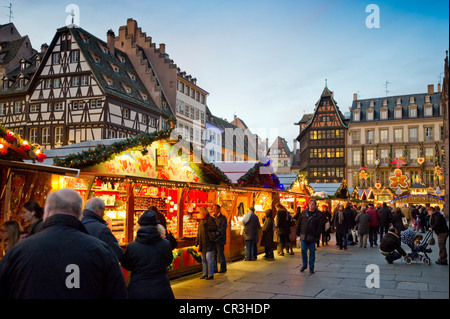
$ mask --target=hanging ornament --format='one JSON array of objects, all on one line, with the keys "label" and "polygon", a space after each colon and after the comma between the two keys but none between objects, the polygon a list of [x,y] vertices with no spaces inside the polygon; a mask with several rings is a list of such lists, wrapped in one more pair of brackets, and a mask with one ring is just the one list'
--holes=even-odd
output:
[{"label": "hanging ornament", "polygon": [[374,187],[375,185],[375,189],[376,188],[379,190],[382,186],[383,185],[379,182],[375,183]]},{"label": "hanging ornament", "polygon": [[399,186],[403,188],[409,187],[408,186],[407,179],[409,178],[401,173],[403,172],[399,169],[395,169],[394,171],[394,175],[391,175],[389,178],[391,182],[390,181],[390,186],[391,188],[395,188]]},{"label": "hanging ornament", "polygon": [[423,157],[419,157],[417,160],[418,164],[421,165],[425,162],[425,159]]},{"label": "hanging ornament", "polygon": [[5,155],[7,154],[7,148],[3,146],[5,145],[1,144],[0,145],[0,155],[4,156]]}]

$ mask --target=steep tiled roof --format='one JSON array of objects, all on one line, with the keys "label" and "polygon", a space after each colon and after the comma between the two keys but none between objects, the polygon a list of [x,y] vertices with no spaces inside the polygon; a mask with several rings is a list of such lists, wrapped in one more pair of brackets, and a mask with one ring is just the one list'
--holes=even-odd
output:
[{"label": "steep tiled roof", "polygon": [[[142,82],[138,76],[131,62],[125,53],[115,48],[115,54],[110,54],[110,52],[103,52],[101,46],[107,48],[107,43],[103,41],[81,28],[77,27],[69,28],[65,27],[58,30],[58,32],[69,30],[79,46],[91,69],[99,84],[105,92],[122,99],[129,100],[139,105],[152,109],[158,113],[159,110]],[[100,63],[97,63],[92,55],[92,53],[100,57]],[[114,80],[109,86],[105,76]],[[112,65],[118,66],[118,73],[114,70]],[[124,86],[132,88],[128,94]],[[144,100],[140,92],[147,96],[147,101]],[[85,42],[83,36],[89,38]],[[133,80],[129,75],[132,75],[136,78]]]},{"label": "steep tiled roof", "polygon": [[[20,93],[26,93],[31,83],[31,79],[32,79],[37,69],[36,63],[36,59],[42,59],[42,53],[35,53],[33,56],[27,59],[24,59],[26,64],[24,69],[22,69],[20,64],[14,69],[9,72],[5,75],[5,79],[9,79],[12,83],[8,89],[0,88],[0,95],[6,95]],[[25,80],[25,84],[21,88],[19,85],[19,79],[22,78]]]},{"label": "steep tiled roof", "polygon": [[27,37],[25,36],[18,39],[10,41],[0,42],[0,64],[5,64],[9,62],[15,58],[20,48]]}]

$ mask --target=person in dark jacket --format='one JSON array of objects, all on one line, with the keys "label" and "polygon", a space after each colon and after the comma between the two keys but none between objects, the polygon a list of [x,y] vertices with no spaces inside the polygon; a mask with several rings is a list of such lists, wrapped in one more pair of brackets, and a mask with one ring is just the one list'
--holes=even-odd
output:
[{"label": "person in dark jacket", "polygon": [[435,211],[434,207],[427,207],[427,212],[430,217],[430,226],[429,230],[435,232],[438,238],[439,256],[438,261],[437,259],[436,264],[443,265],[448,265],[447,261],[447,257],[446,242],[449,234],[449,230],[445,219],[443,215],[439,211]]},{"label": "person in dark jacket", "polygon": [[308,264],[308,256],[307,254],[309,249],[309,262],[310,274],[314,274],[315,254],[315,245],[320,234],[324,226],[324,219],[322,214],[317,208],[316,199],[311,199],[308,204],[308,208],[303,211],[297,222],[296,235],[300,237],[301,244],[302,262],[302,266],[300,270],[302,272],[307,268]]},{"label": "person in dark jacket", "polygon": [[345,221],[344,211],[345,209],[343,204],[338,204],[334,212],[333,218],[335,230],[336,230],[336,242],[339,247],[340,250],[345,249],[347,249],[347,237],[348,229],[346,224]]},{"label": "person in dark jacket", "polygon": [[418,221],[419,211],[417,208],[417,205],[413,205],[411,209],[411,214],[413,229],[414,231],[418,231],[419,229],[419,225]]},{"label": "person in dark jacket", "polygon": [[265,211],[265,217],[264,222],[262,228],[262,235],[260,245],[265,247],[265,254],[263,257],[267,259],[274,259],[273,244],[274,226],[274,222],[272,216],[272,211],[273,210],[269,209]]},{"label": "person in dark jacket", "polygon": [[357,214],[356,210],[353,207],[351,203],[347,203],[346,207],[344,211],[344,221],[346,229],[346,235],[347,245],[355,245],[356,243],[357,242],[353,240],[351,233],[354,228],[356,225],[355,221]]},{"label": "person in dark jacket", "polygon": [[42,229],[44,209],[36,202],[31,200],[24,204],[22,211],[22,218],[25,222],[29,224],[28,228],[26,230],[26,235],[21,238],[30,236],[38,232]]},{"label": "person in dark jacket", "polygon": [[[227,219],[221,212],[221,206],[217,204],[213,206],[212,216],[217,224],[216,245],[213,254],[214,272],[223,273],[227,271],[227,267],[226,260],[224,252],[224,247],[226,243],[227,233]],[[220,263],[220,270],[218,270],[218,263]]]},{"label": "person in dark jacket", "polygon": [[244,226],[244,230],[243,235],[245,243],[245,260],[250,261],[257,259],[257,245],[259,234],[259,230],[261,227],[259,220],[255,213],[255,209],[252,207],[250,207],[248,212],[243,218],[242,222]]},{"label": "person in dark jacket", "polygon": [[379,220],[380,230],[379,228],[380,236],[380,243],[382,239],[382,238],[388,231],[389,230],[392,219],[392,214],[390,210],[385,202],[383,202],[382,206],[379,210],[380,222]]},{"label": "person in dark jacket", "polygon": [[127,290],[129,299],[174,299],[174,295],[171,288],[167,272],[167,268],[173,261],[172,249],[169,241],[160,237],[164,232],[164,227],[160,225],[155,212],[147,210],[139,218],[138,223],[141,227],[137,231],[136,239],[127,248],[121,262],[123,268],[132,272]]},{"label": "person in dark jacket", "polygon": [[277,234],[278,243],[277,248],[277,254],[284,257],[284,249],[286,248],[289,254],[289,240],[290,226],[288,216],[289,212],[284,208],[285,207],[278,202],[275,206],[276,210],[277,208],[275,223]]},{"label": "person in dark jacket", "polygon": [[198,224],[198,229],[196,241],[196,245],[199,247],[198,251],[201,252],[202,264],[203,276],[199,278],[209,280],[214,279],[214,266],[212,256],[213,252],[215,248],[217,238],[216,236],[218,228],[215,221],[213,217],[211,217],[205,207],[200,207],[200,217],[201,219]]},{"label": "person in dark jacket", "polygon": [[428,216],[425,207],[421,207],[419,210],[419,224],[420,232],[424,233],[425,231],[428,227]]},{"label": "person in dark jacket", "polygon": [[96,237],[106,243],[112,248],[118,259],[120,261],[123,255],[123,249],[120,247],[116,238],[111,231],[107,226],[107,222],[103,218],[105,211],[105,204],[102,199],[94,197],[86,201],[82,215],[83,216],[81,221],[90,235]]},{"label": "person in dark jacket", "polygon": [[127,297],[126,286],[122,270],[114,253],[108,245],[100,240],[88,234],[80,220],[82,209],[82,199],[76,191],[71,189],[61,189],[48,195],[44,215],[44,223],[41,231],[20,242],[10,250],[0,262],[0,298],[25,299],[114,299]]},{"label": "person in dark jacket", "polygon": [[[322,213],[324,217],[325,225],[324,223],[324,228],[322,232],[322,245],[328,245],[328,242],[331,238],[331,234],[330,236],[331,230],[331,221],[332,217],[330,211],[329,213],[328,207],[326,204],[323,208],[323,212]],[[328,227],[327,229],[325,228]]]},{"label": "person in dark jacket", "polygon": [[403,217],[405,217],[400,208],[399,207],[395,207],[393,210],[392,217],[392,226],[396,228],[398,230],[399,234],[400,232],[405,230],[406,229],[403,224]]},{"label": "person in dark jacket", "polygon": [[379,249],[381,253],[385,256],[386,261],[391,264],[402,256],[405,258],[408,256],[401,246],[401,240],[400,233],[397,228],[391,227],[386,235],[381,240]]},{"label": "person in dark jacket", "polygon": [[373,247],[373,245],[377,246],[377,234],[379,230],[379,221],[380,217],[377,210],[375,209],[373,204],[371,202],[366,212],[370,217],[369,228],[369,237],[370,247]]}]

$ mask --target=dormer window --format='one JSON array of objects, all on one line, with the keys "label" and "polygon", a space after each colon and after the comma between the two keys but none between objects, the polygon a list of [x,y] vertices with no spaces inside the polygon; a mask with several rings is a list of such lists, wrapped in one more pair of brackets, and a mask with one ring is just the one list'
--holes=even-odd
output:
[{"label": "dormer window", "polygon": [[394,118],[397,119],[401,119],[402,117],[402,108],[400,107],[396,107],[394,110]]},{"label": "dormer window", "polygon": [[129,77],[134,81],[136,81],[136,75],[132,74],[128,72]]},{"label": "dormer window", "polygon": [[431,102],[431,98],[430,95],[426,95],[425,97],[425,101],[426,103],[430,103]]},{"label": "dormer window", "polygon": [[396,105],[401,105],[401,98],[397,98],[396,103]]},{"label": "dormer window", "polygon": [[386,108],[382,109],[380,111],[380,119],[383,120],[387,120],[388,118],[388,109]]},{"label": "dormer window", "polygon": [[97,55],[91,52],[90,52],[92,59],[96,62],[94,63],[100,64],[100,57]]},{"label": "dormer window", "polygon": [[368,110],[366,114],[366,120],[369,121],[373,121],[374,119],[374,111],[372,110]]},{"label": "dormer window", "polygon": [[374,107],[375,103],[374,99],[373,101],[372,99],[369,104],[371,106],[369,107]]},{"label": "dormer window", "polygon": [[357,102],[357,108],[360,109],[361,109],[361,102]]},{"label": "dormer window", "polygon": [[412,118],[416,118],[417,116],[417,107],[415,106],[413,106],[409,108],[409,117]]},{"label": "dormer window", "polygon": [[26,62],[22,60],[20,64],[21,71],[22,69],[23,71],[26,67]]},{"label": "dormer window", "polygon": [[355,122],[359,122],[360,120],[360,111],[358,110],[359,111],[354,111],[353,114],[353,121]]},{"label": "dormer window", "polygon": [[131,94],[131,87],[130,87],[126,85],[122,84],[123,87],[127,94]]},{"label": "dormer window", "polygon": [[433,115],[432,106],[426,106],[428,107],[424,107],[424,116],[428,117]]},{"label": "dormer window", "polygon": [[415,98],[414,97],[410,97],[409,102],[410,104],[414,104],[415,102]]},{"label": "dormer window", "polygon": [[143,100],[146,101],[148,100],[148,96],[144,93],[140,91],[139,92]]},{"label": "dormer window", "polygon": [[125,58],[121,56],[119,56],[119,59],[121,63],[125,63]]},{"label": "dormer window", "polygon": [[386,99],[385,99],[383,101],[383,106],[386,106],[386,108],[388,104],[388,100]]}]

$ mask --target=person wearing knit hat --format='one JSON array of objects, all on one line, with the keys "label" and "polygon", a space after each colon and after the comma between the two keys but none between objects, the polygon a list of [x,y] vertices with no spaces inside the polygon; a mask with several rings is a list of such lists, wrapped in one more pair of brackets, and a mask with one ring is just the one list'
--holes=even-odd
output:
[{"label": "person wearing knit hat", "polygon": [[130,243],[122,259],[121,264],[123,268],[131,272],[130,282],[127,289],[129,299],[174,299],[174,296],[167,273],[167,267],[172,263],[173,259],[172,248],[170,242],[164,238],[165,234],[165,228],[160,225],[155,212],[151,210],[147,210],[138,218],[138,224],[141,226],[137,232],[136,239]]}]

